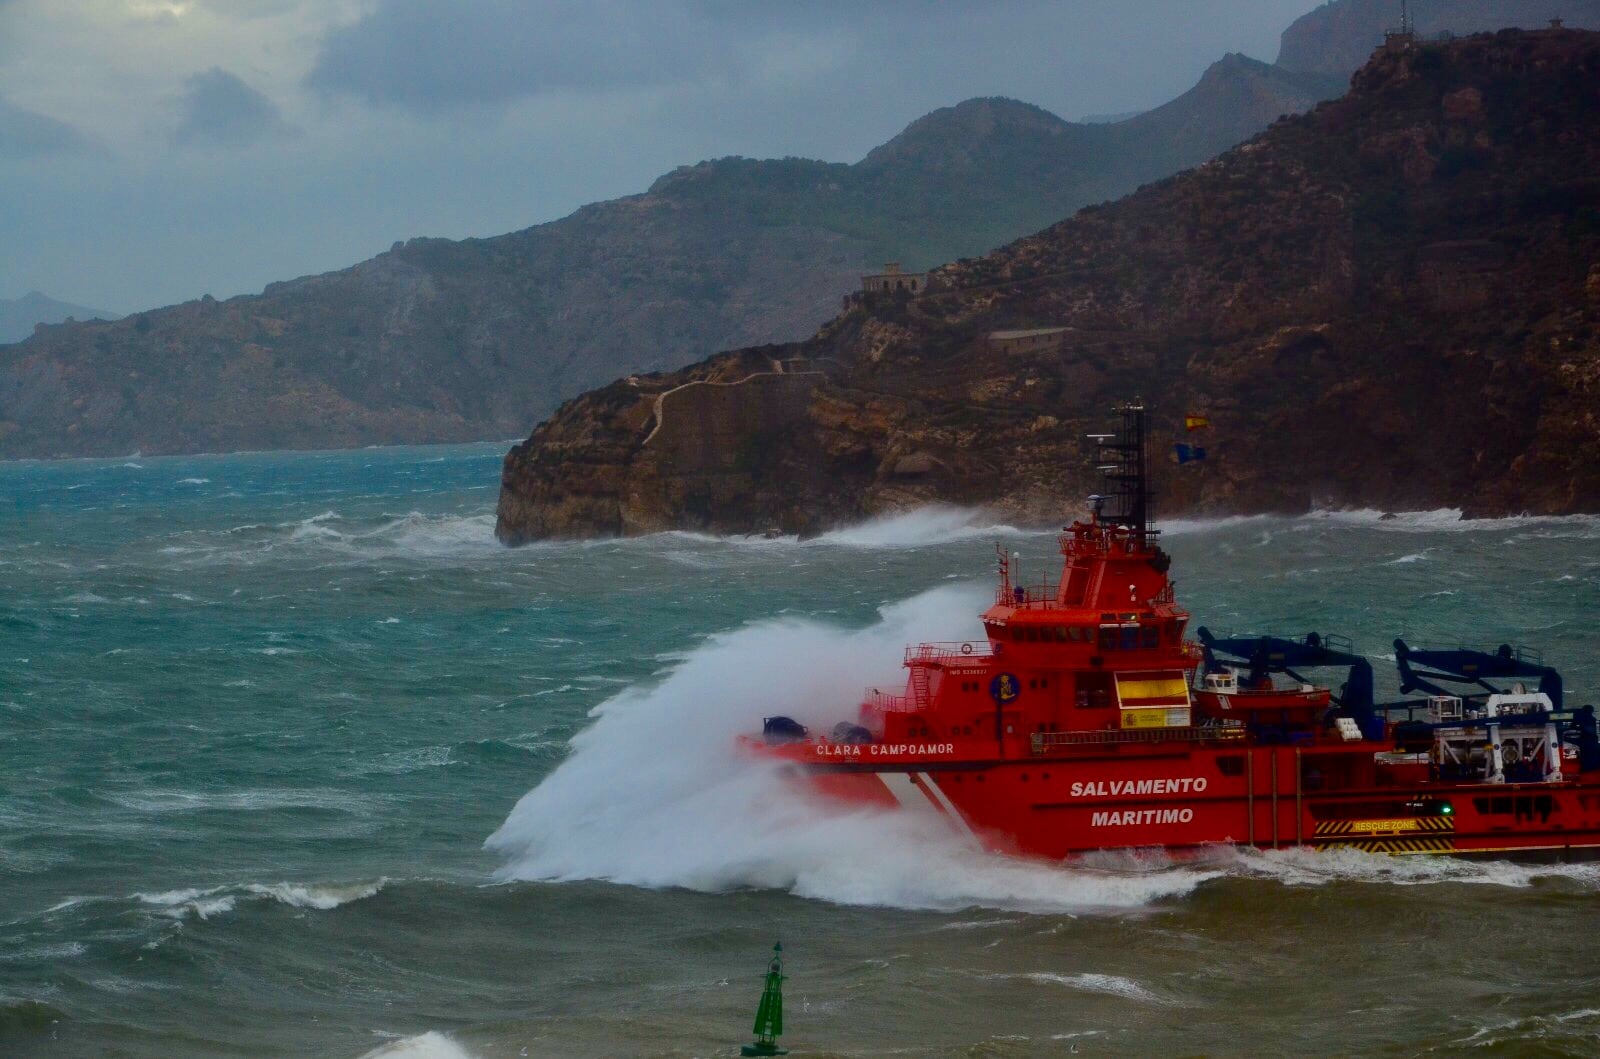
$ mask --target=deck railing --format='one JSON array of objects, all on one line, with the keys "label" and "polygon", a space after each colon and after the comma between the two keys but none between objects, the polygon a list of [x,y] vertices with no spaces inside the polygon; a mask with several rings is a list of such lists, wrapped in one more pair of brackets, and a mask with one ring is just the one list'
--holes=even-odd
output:
[{"label": "deck railing", "polygon": [[1053,584],[1048,579],[1032,586],[1014,585],[1003,582],[996,591],[996,604],[1018,607],[1056,607],[1059,588],[1059,584]]},{"label": "deck railing", "polygon": [[1055,747],[1173,742],[1237,741],[1246,738],[1246,728],[1242,725],[1196,727],[1054,732],[1034,733],[1031,737],[1033,754],[1043,754]]},{"label": "deck railing", "polygon": [[993,644],[986,639],[952,642],[928,642],[906,647],[905,664],[943,664],[981,661],[994,656]]},{"label": "deck railing", "polygon": [[886,713],[897,712],[909,712],[913,707],[910,697],[906,695],[886,692],[876,688],[867,688],[863,697],[863,704],[871,709]]}]

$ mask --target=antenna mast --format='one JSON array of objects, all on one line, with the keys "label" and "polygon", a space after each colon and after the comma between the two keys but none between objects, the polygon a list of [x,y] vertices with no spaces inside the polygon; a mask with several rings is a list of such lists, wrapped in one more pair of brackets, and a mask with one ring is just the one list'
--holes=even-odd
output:
[{"label": "antenna mast", "polygon": [[1158,532],[1150,528],[1152,508],[1148,476],[1146,436],[1146,410],[1141,400],[1120,407],[1122,426],[1117,435],[1092,435],[1099,447],[1099,468],[1112,491],[1108,498],[1096,498],[1098,510],[1102,501],[1109,500],[1109,510],[1099,510],[1098,516],[1101,522],[1119,525],[1129,530],[1142,549]]}]

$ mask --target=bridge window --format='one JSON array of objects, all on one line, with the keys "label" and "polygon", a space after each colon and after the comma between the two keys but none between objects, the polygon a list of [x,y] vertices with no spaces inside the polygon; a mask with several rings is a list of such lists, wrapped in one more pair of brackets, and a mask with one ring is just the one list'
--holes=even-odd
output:
[{"label": "bridge window", "polygon": [[1160,630],[1158,626],[1151,625],[1142,627],[1142,638],[1143,646],[1148,649],[1159,647],[1160,637]]},{"label": "bridge window", "polygon": [[1102,626],[1099,631],[1099,646],[1102,651],[1133,650],[1140,648],[1142,632],[1138,625],[1110,627]]}]

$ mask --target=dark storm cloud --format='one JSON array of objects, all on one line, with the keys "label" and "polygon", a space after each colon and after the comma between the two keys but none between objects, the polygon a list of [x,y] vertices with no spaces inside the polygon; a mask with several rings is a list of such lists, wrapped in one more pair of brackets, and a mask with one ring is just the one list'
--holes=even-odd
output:
[{"label": "dark storm cloud", "polygon": [[465,0],[460,4],[423,0],[383,0],[368,16],[328,36],[307,83],[325,94],[341,93],[422,110],[462,103],[500,102],[550,91],[598,91],[617,87],[634,88],[692,79],[721,64],[728,55],[727,43],[706,34],[689,5],[662,0],[652,3],[497,0]]},{"label": "dark storm cloud", "polygon": [[186,78],[181,105],[181,120],[174,137],[178,143],[196,144],[241,145],[292,131],[275,106],[266,96],[246,84],[236,76],[217,66]]},{"label": "dark storm cloud", "polygon": [[[553,219],[589,202],[638,192],[676,166],[731,154],[855,161],[921,115],[971,96],[1010,95],[1067,116],[1154,106],[1189,88],[1212,61],[1233,50],[1270,60],[1281,29],[1320,0],[592,0],[186,0],[168,5],[148,0],[0,0],[0,90],[61,120],[0,106],[0,203],[26,202],[30,209],[0,209],[0,245],[25,249],[0,256],[0,289],[70,291],[78,302],[124,308],[260,289],[269,280],[347,266],[407,236],[486,236]],[[147,14],[169,8],[183,13],[158,24]],[[310,106],[302,88],[338,106]],[[213,65],[221,68],[186,83],[185,75]],[[181,127],[190,149],[170,148]],[[145,135],[157,119],[169,137]],[[300,128],[281,139],[287,116]]]},{"label": "dark storm cloud", "polygon": [[[44,115],[13,105],[0,98],[0,159],[29,157],[39,155],[79,151],[88,146],[86,139],[70,125]],[[10,0],[0,0],[1,8]]]},{"label": "dark storm cloud", "polygon": [[1021,93],[1034,102],[1051,102],[1070,80],[1085,95],[1135,96],[1154,104],[1239,41],[1223,28],[1254,20],[1261,42],[1276,47],[1276,32],[1310,0],[1042,0],[939,0],[760,2],[731,0],[375,0],[363,17],[326,35],[306,83],[323,96],[347,96],[425,113],[472,103],[502,103],[539,95],[690,86],[707,94],[704,103],[734,112],[750,110],[768,86],[780,83],[790,105],[837,106],[827,94],[839,89],[849,95],[854,110],[871,109],[910,91],[945,104],[959,101],[955,94]]}]

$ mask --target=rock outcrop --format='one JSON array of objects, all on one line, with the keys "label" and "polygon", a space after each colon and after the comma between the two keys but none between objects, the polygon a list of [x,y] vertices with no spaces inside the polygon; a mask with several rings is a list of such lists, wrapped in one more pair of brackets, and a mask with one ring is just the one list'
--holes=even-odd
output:
[{"label": "rock outcrop", "polygon": [[[1164,511],[1303,511],[1316,506],[1461,507],[1474,514],[1600,511],[1600,309],[1593,294],[1600,239],[1600,34],[1563,30],[1484,35],[1372,58],[1345,97],[1283,122],[1220,158],[984,256],[938,269],[934,295],[869,297],[801,343],[726,353],[680,372],[619,381],[569,402],[505,458],[498,535],[511,544],[539,537],[688,529],[802,532],[928,500],[990,505],[1021,520],[1057,519],[1095,486],[1082,438],[1117,400],[1140,394],[1156,407],[1158,435],[1182,441],[1182,413],[1202,408],[1211,418],[1205,463],[1159,468]],[[731,411],[717,413],[698,443],[680,435],[668,446],[657,429],[659,397],[695,382],[739,383],[790,362],[820,373],[786,396],[782,416]],[[987,338],[992,331],[1069,326],[1066,339],[1029,350]]]}]

